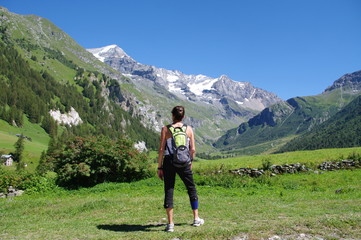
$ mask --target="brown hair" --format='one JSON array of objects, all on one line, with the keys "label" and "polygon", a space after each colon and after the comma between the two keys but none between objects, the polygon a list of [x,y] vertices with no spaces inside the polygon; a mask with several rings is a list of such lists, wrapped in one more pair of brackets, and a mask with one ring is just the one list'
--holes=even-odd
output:
[{"label": "brown hair", "polygon": [[173,108],[171,113],[172,113],[173,116],[175,121],[182,121],[183,117],[184,119],[185,114],[185,110],[183,106],[177,106]]}]

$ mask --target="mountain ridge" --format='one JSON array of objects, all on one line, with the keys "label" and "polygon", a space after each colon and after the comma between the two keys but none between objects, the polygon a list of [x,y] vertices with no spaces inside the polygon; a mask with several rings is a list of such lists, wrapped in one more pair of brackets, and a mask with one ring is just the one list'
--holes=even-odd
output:
[{"label": "mountain ridge", "polygon": [[[259,88],[254,88],[250,82],[239,82],[231,79],[224,75],[217,78],[212,78],[202,74],[196,75],[188,75],[176,70],[169,70],[139,63],[125,53],[125,51],[116,45],[109,45],[109,46],[93,49],[86,49],[100,60],[133,79],[141,77],[145,80],[151,80],[165,87],[170,92],[183,99],[194,101],[201,101],[207,103],[213,103],[216,101],[221,101],[222,97],[229,97],[237,103],[242,108],[248,108],[254,110],[259,111],[272,104],[282,100],[274,94]],[[113,54],[115,53],[122,53],[120,54]]]},{"label": "mountain ridge", "polygon": [[25,114],[33,124],[41,124],[48,134],[56,135],[56,127],[50,111],[58,111],[62,114],[72,112],[78,114],[83,123],[73,126],[63,127],[75,134],[103,134],[113,138],[124,135],[135,141],[143,141],[153,148],[157,145],[157,137],[151,129],[145,128],[137,117],[122,109],[122,103],[132,101],[120,90],[120,84],[127,83],[127,79],[121,74],[100,61],[75,42],[72,38],[45,18],[32,15],[20,15],[9,12],[7,9],[0,7],[0,48],[3,61],[0,71],[0,80],[4,89],[1,96],[0,106],[5,117],[3,119],[14,125],[21,121],[14,121],[9,108],[21,114],[20,118]]},{"label": "mountain ridge", "polygon": [[[214,146],[222,150],[231,150],[240,149],[254,145],[261,144],[269,141],[273,141],[292,136],[296,136],[309,131],[331,118],[354,99],[361,94],[361,80],[360,75],[361,71],[357,71],[353,73],[346,74],[337,79],[332,86],[327,88],[323,93],[314,96],[294,97],[266,108],[248,121],[229,131],[215,142]],[[258,153],[268,150],[260,148]]]},{"label": "mountain ridge", "polygon": [[321,149],[324,148],[338,148],[357,147],[361,145],[361,95],[359,95],[342,109],[333,116],[318,126],[317,126],[311,131],[305,133],[295,138],[280,148],[279,152],[283,152]]},{"label": "mountain ridge", "polygon": [[202,147],[200,151],[212,151],[212,147],[203,148],[202,146],[212,146],[213,142],[222,135],[229,129],[237,126],[255,115],[265,107],[282,100],[275,95],[266,91],[253,87],[250,83],[244,82],[236,82],[223,75],[218,78],[212,78],[201,74],[197,75],[188,75],[176,70],[169,70],[139,63],[129,56],[118,46],[111,45],[101,48],[87,49],[101,60],[120,72],[125,76],[131,79],[135,86],[132,91],[137,95],[138,99],[144,99],[138,104],[147,109],[147,114],[153,112],[152,118],[154,122],[149,124],[155,126],[157,131],[168,122],[170,109],[174,105],[183,105],[187,108],[185,122],[195,128],[197,145]]},{"label": "mountain ridge", "polygon": [[[317,125],[326,121],[355,98],[360,93],[360,71],[344,75],[320,95],[292,98],[282,102],[276,95],[255,87],[250,82],[237,82],[224,75],[214,78],[203,75],[188,75],[176,70],[169,70],[139,63],[132,58],[123,50],[114,44],[103,48],[98,48],[101,52],[94,51],[97,57],[79,45],[68,35],[48,20],[34,15],[23,16],[11,13],[0,6],[0,27],[2,40],[11,35],[11,41],[19,52],[20,57],[25,59],[44,78],[51,76],[59,82],[76,89],[90,105],[96,104],[95,95],[101,97],[98,108],[102,105],[102,111],[91,116],[85,110],[85,101],[80,104],[84,110],[76,109],[82,120],[85,116],[85,122],[94,121],[98,114],[102,114],[106,111],[120,119],[123,113],[110,112],[113,108],[119,111],[118,106],[127,113],[116,124],[107,118],[107,126],[114,124],[119,128],[127,129],[139,139],[139,134],[131,126],[133,122],[147,134],[151,135],[170,121],[170,109],[176,105],[183,105],[187,108],[185,122],[194,127],[200,152],[216,150],[211,147],[214,141],[219,139],[215,145],[222,150],[240,148],[244,142],[247,146],[285,137],[291,137],[313,129]],[[51,102],[62,111],[72,109],[68,101],[55,98]],[[144,127],[151,131],[145,131]]]}]

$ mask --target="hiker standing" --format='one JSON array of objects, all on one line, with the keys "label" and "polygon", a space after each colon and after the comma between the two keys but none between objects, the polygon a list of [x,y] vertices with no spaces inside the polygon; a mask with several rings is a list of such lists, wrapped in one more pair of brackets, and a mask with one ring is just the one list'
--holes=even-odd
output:
[{"label": "hiker standing", "polygon": [[195,142],[192,128],[182,123],[185,115],[185,110],[183,106],[175,106],[172,111],[172,117],[173,123],[162,128],[160,141],[160,145],[158,159],[158,177],[164,181],[164,190],[165,194],[164,203],[168,219],[168,223],[165,231],[174,232],[173,211],[173,196],[176,173],[180,176],[187,189],[194,218],[193,226],[199,226],[204,224],[204,220],[198,217],[198,198],[193,178],[192,168],[192,164],[195,154]]}]

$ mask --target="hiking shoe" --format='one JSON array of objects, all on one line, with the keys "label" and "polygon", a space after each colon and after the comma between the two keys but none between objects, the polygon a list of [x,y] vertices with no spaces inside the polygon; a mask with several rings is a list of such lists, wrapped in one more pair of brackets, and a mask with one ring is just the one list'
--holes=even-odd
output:
[{"label": "hiking shoe", "polygon": [[167,224],[166,228],[165,229],[166,232],[174,232],[174,224]]},{"label": "hiking shoe", "polygon": [[203,225],[204,224],[204,220],[200,218],[196,219],[195,219],[193,223],[193,226],[197,227]]}]

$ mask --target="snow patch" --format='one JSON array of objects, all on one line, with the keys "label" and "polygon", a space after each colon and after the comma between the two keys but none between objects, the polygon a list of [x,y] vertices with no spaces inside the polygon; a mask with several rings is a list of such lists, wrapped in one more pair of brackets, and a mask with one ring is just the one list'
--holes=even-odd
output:
[{"label": "snow patch", "polygon": [[181,88],[176,86],[176,84],[172,83],[171,82],[168,86],[169,91],[174,92],[182,92],[182,89]]},{"label": "snow patch", "polygon": [[108,52],[114,49],[115,53],[116,51],[116,56],[120,58],[125,58],[123,57],[128,56],[121,48],[114,44],[112,45],[111,45],[99,48],[87,49],[87,51],[88,51],[94,55],[97,58],[101,61],[104,62],[106,57],[107,57]]},{"label": "snow patch", "polygon": [[254,89],[250,97],[250,99],[252,99],[256,91],[256,89]]},{"label": "snow patch", "polygon": [[167,77],[167,81],[170,82],[175,82],[180,78],[178,76],[174,75],[168,75]]},{"label": "snow patch", "polygon": [[83,123],[83,122],[78,113],[72,106],[70,110],[68,113],[62,114],[61,114],[60,110],[50,110],[49,113],[55,121],[59,122],[60,123],[69,125],[73,125],[75,126],[80,124]]},{"label": "snow patch", "polygon": [[94,53],[93,55],[98,59],[103,62],[105,61],[105,57],[100,56],[99,53]]},{"label": "snow patch", "polygon": [[197,81],[188,85],[191,92],[198,96],[201,96],[204,90],[211,90],[213,85],[218,79],[206,79],[205,81],[204,78],[201,78],[202,76],[197,79],[198,80],[203,80],[202,82],[197,82]]}]

